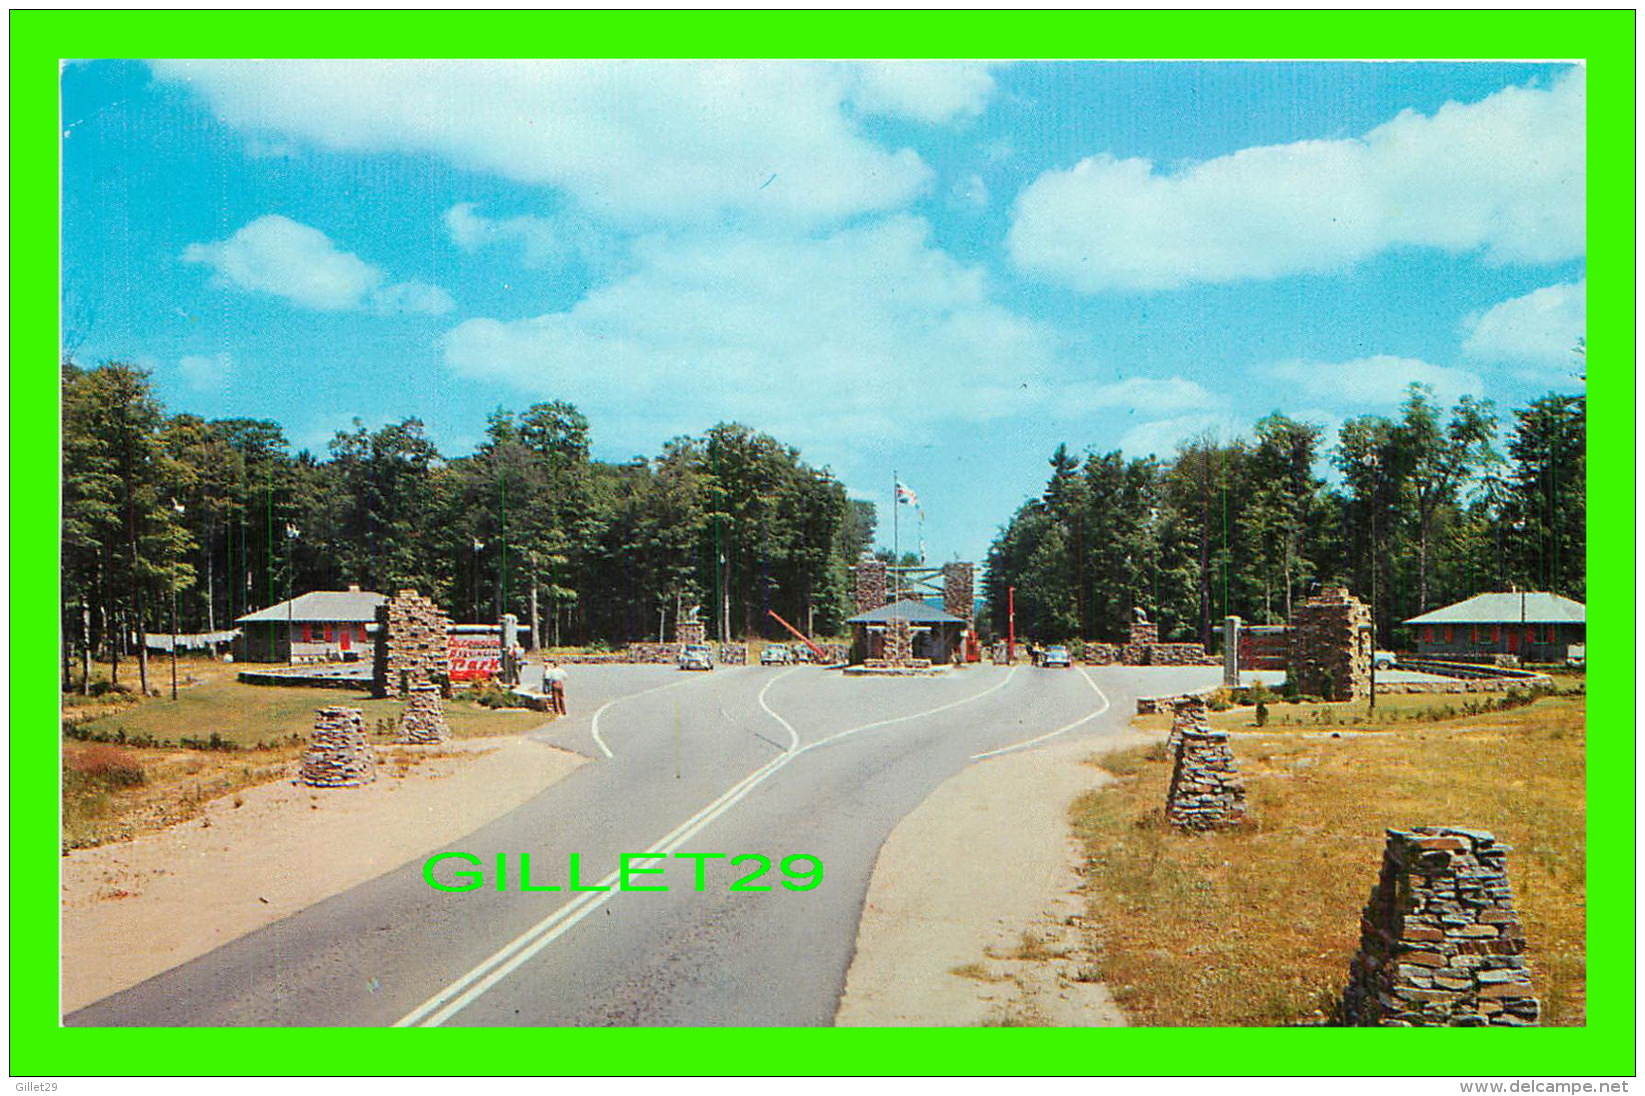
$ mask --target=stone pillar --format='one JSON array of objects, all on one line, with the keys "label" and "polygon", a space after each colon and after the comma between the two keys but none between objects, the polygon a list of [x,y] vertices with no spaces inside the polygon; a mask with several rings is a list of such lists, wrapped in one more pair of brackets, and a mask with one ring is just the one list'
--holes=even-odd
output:
[{"label": "stone pillar", "polygon": [[374,694],[380,697],[391,696],[404,699],[411,685],[432,683],[447,687],[450,671],[447,618],[430,599],[421,597],[414,588],[401,591],[377,609],[377,643],[374,671]]},{"label": "stone pillar", "polygon": [[1182,829],[1202,830],[1236,825],[1245,818],[1245,793],[1225,731],[1184,729],[1178,732],[1179,744],[1175,755],[1166,808],[1167,821]]},{"label": "stone pillar", "polygon": [[1130,637],[1121,652],[1121,664],[1141,666],[1149,663],[1149,648],[1159,643],[1157,623],[1138,621],[1130,624]]},{"label": "stone pillar", "polygon": [[510,686],[518,685],[520,681],[521,666],[514,653],[518,635],[517,629],[518,619],[514,614],[504,614],[499,624],[500,656],[500,672],[503,683]]},{"label": "stone pillar", "polygon": [[975,600],[974,567],[972,563],[956,562],[943,565],[944,605],[946,613],[965,620],[965,629],[973,629]]},{"label": "stone pillar", "polygon": [[1327,586],[1317,595],[1296,606],[1291,623],[1288,675],[1293,676],[1298,693],[1335,701],[1349,701],[1370,695],[1371,651],[1369,608],[1341,586]]},{"label": "stone pillar", "polygon": [[706,643],[706,623],[699,620],[679,620],[676,626],[676,642],[681,645],[698,645]]},{"label": "stone pillar", "polygon": [[410,687],[407,706],[402,714],[398,742],[405,744],[438,744],[448,741],[450,736],[449,728],[444,716],[439,687],[432,684],[418,684]]},{"label": "stone pillar", "polygon": [[865,554],[854,569],[856,612],[860,614],[881,608],[887,604],[889,583],[888,564]]},{"label": "stone pillar", "polygon": [[1211,732],[1208,716],[1208,710],[1204,697],[1190,696],[1171,701],[1172,721],[1166,745],[1168,757],[1174,760],[1184,731],[1204,734]]},{"label": "stone pillar", "polygon": [[894,666],[902,666],[907,664],[913,659],[913,635],[910,623],[906,620],[898,618],[888,621],[884,635],[884,659]]},{"label": "stone pillar", "polygon": [[317,787],[359,786],[376,779],[376,756],[364,730],[362,710],[356,708],[330,706],[318,709],[310,745],[302,760],[299,780],[304,784]]},{"label": "stone pillar", "polygon": [[1349,983],[1341,1004],[1341,1023],[1352,1026],[1525,1026],[1538,1024],[1540,1012],[1524,957],[1525,937],[1513,905],[1504,859],[1510,847],[1498,844],[1491,833],[1444,827],[1420,827],[1405,831],[1389,829],[1379,880],[1362,915],[1360,948],[1351,963]]},{"label": "stone pillar", "polygon": [[1239,647],[1242,620],[1237,616],[1229,616],[1224,619],[1223,634],[1223,685],[1237,689],[1240,684]]}]

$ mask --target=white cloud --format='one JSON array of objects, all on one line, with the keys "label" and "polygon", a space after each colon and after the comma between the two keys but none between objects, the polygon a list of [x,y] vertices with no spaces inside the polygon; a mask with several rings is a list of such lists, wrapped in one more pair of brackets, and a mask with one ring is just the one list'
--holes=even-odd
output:
[{"label": "white cloud", "polygon": [[727,234],[647,237],[635,245],[636,272],[589,294],[571,309],[517,322],[475,318],[456,327],[444,339],[446,360],[460,374],[506,380],[529,392],[573,395],[589,412],[607,422],[623,421],[635,439],[701,429],[719,419],[739,419],[825,456],[858,439],[925,438],[943,421],[984,421],[1041,407],[1061,348],[1049,329],[993,303],[985,275],[932,247],[925,222],[901,215],[818,239],[787,239]]},{"label": "white cloud", "polygon": [[455,306],[443,289],[417,282],[386,285],[385,272],[350,252],[340,250],[322,231],[280,215],[268,214],[250,222],[224,241],[189,244],[182,254],[183,261],[210,266],[219,281],[248,291],[267,293],[317,311],[347,311],[366,308],[385,313],[410,312],[442,314]]},{"label": "white cloud", "polygon": [[1181,445],[1197,437],[1209,435],[1227,442],[1248,432],[1245,426],[1226,413],[1202,412],[1175,416],[1139,423],[1121,437],[1118,447],[1128,458],[1139,458],[1151,455],[1167,458],[1174,454]]},{"label": "white cloud", "polygon": [[551,218],[529,214],[499,219],[489,218],[479,213],[476,203],[459,203],[445,213],[443,222],[451,238],[458,246],[471,253],[490,246],[511,246],[519,248],[521,264],[529,268],[551,267],[579,258],[601,263],[611,248],[590,225],[569,216]]},{"label": "white cloud", "polygon": [[222,388],[227,380],[233,365],[232,356],[226,352],[220,352],[214,355],[185,355],[179,361],[179,367],[189,387],[198,391],[208,391]]},{"label": "white cloud", "polygon": [[1359,138],[1309,141],[1246,149],[1171,173],[1160,173],[1151,161],[1100,155],[1040,176],[1018,196],[1007,241],[1010,256],[1021,269],[1081,290],[1166,290],[1192,284],[1271,278],[1293,273],[1339,271],[1383,251],[1408,245],[1457,252],[1482,251],[1489,262],[1544,263],[1582,255],[1585,227],[1585,85],[1581,70],[1571,70],[1545,88],[1511,86],[1475,104],[1448,103],[1429,117],[1408,110]]},{"label": "white cloud", "polygon": [[1161,379],[1134,377],[1112,383],[1078,382],[1060,386],[1054,395],[1053,408],[1059,415],[1075,415],[1120,409],[1147,414],[1162,415],[1191,410],[1201,410],[1222,403],[1221,399],[1194,381],[1178,377]]},{"label": "white cloud", "polygon": [[1463,394],[1482,396],[1485,387],[1480,376],[1468,370],[1431,364],[1421,360],[1387,355],[1376,355],[1339,363],[1299,360],[1273,363],[1259,369],[1259,373],[1277,386],[1265,393],[1279,406],[1294,406],[1304,399],[1317,400],[1328,407],[1380,409],[1394,408],[1404,402],[1410,383],[1421,383],[1433,388],[1436,401],[1443,405],[1453,405]]},{"label": "white cloud", "polygon": [[633,227],[673,223],[714,224],[730,218],[814,226],[901,207],[926,190],[933,174],[914,151],[883,148],[860,134],[846,107],[936,121],[976,111],[993,86],[986,68],[956,63],[858,66],[790,61],[413,61],[153,61],[157,76],[193,87],[227,123],[255,132],[308,140],[329,148],[366,152],[409,151],[438,154],[457,165],[529,184],[562,187],[585,209]]},{"label": "white cloud", "polygon": [[1573,368],[1581,363],[1573,351],[1578,338],[1586,334],[1586,279],[1576,282],[1556,284],[1498,304],[1481,314],[1468,317],[1462,325],[1465,332],[1464,352],[1474,358],[1487,361],[1512,362]]},{"label": "white cloud", "polygon": [[899,116],[930,124],[946,123],[959,117],[979,115],[994,91],[994,81],[987,64],[976,62],[913,60],[857,62],[843,69],[853,77],[849,93],[852,104],[864,112]]}]

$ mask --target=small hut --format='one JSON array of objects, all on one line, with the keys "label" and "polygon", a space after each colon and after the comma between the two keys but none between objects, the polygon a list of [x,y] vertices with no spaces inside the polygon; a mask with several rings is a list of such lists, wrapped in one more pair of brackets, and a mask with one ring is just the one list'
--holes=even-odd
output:
[{"label": "small hut", "polygon": [[887,659],[895,661],[897,652],[886,650],[887,633],[897,629],[896,622],[904,622],[912,636],[912,651],[908,657],[929,660],[934,666],[955,662],[967,621],[920,600],[904,600],[850,617],[847,621],[853,628],[851,663],[858,664],[871,660]]}]

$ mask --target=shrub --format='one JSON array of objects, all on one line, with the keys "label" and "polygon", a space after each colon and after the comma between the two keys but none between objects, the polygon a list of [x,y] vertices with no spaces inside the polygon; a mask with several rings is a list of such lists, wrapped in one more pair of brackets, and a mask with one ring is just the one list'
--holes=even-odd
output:
[{"label": "shrub", "polygon": [[139,786],[146,782],[146,776],[139,760],[128,751],[107,745],[95,745],[68,755],[65,761],[66,774],[71,782],[112,790],[120,788]]},{"label": "shrub", "polygon": [[180,747],[187,749],[233,752],[240,748],[236,743],[223,738],[221,734],[213,731],[207,739],[201,739],[184,736],[178,740]]}]

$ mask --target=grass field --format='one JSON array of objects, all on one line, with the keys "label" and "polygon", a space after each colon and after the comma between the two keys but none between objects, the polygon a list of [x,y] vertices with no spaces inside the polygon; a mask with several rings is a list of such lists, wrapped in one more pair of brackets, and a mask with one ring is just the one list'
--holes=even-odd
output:
[{"label": "grass field", "polygon": [[[63,842],[66,849],[118,840],[196,817],[202,803],[285,776],[301,754],[319,706],[344,705],[362,709],[367,728],[381,745],[391,743],[404,702],[346,690],[243,685],[234,678],[239,667],[206,659],[185,659],[180,662],[178,700],[169,699],[169,661],[155,660],[150,686],[165,685],[160,697],[65,697],[64,721],[77,737],[63,741]],[[551,717],[518,709],[489,709],[462,698],[446,703],[446,718],[455,739],[519,733],[537,727]],[[214,735],[227,749],[182,749],[182,739],[209,743]],[[161,743],[153,746],[130,746],[132,740]]]},{"label": "grass field", "polygon": [[[1252,822],[1236,830],[1202,835],[1179,834],[1162,821],[1169,770],[1160,744],[1101,761],[1120,781],[1077,802],[1073,824],[1086,845],[1090,915],[1099,973],[1136,1024],[1209,1026],[1320,1023],[1343,988],[1358,939],[1359,919],[1380,865],[1384,828],[1443,824],[1490,830],[1513,847],[1507,866],[1529,943],[1528,956],[1546,1024],[1579,1025],[1583,1022],[1585,970],[1585,700],[1560,696],[1510,711],[1444,721],[1395,723],[1370,732],[1290,726],[1249,728],[1250,711],[1220,714],[1232,725],[1234,754],[1246,779]],[[1161,717],[1145,717],[1138,724],[1164,726]]]}]

